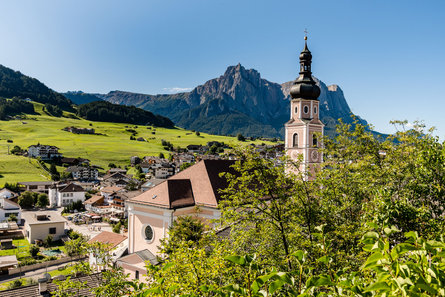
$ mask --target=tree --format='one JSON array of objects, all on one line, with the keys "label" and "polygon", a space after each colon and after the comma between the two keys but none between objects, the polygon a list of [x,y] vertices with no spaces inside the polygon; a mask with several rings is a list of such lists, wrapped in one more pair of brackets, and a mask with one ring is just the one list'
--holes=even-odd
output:
[{"label": "tree", "polygon": [[244,253],[249,254],[258,253],[262,255],[261,260],[274,265],[283,269],[292,269],[291,256],[292,251],[296,246],[309,244],[313,239],[312,235],[317,217],[317,209],[318,199],[312,194],[312,186],[305,182],[305,173],[288,174],[289,166],[300,167],[300,162],[290,163],[285,157],[279,164],[274,160],[264,159],[250,147],[236,149],[238,160],[233,167],[236,174],[225,173],[224,176],[230,184],[222,192],[224,199],[221,203],[222,213],[221,222],[226,225],[231,225],[235,244]]},{"label": "tree", "polygon": [[244,136],[240,133],[238,133],[237,136],[237,140],[239,141],[243,141],[244,142],[246,140]]},{"label": "tree", "polygon": [[60,175],[58,171],[57,170],[56,165],[53,163],[51,163],[49,170],[50,175],[51,173],[51,179],[55,181],[59,180],[60,179]]},{"label": "tree", "polygon": [[184,170],[193,165],[194,164],[190,162],[186,162],[180,165],[180,171]]},{"label": "tree", "polygon": [[87,282],[81,282],[76,280],[72,280],[70,275],[64,281],[56,280],[54,282],[57,286],[57,290],[54,291],[52,296],[57,297],[58,297],[82,296],[80,294],[80,290],[83,289],[87,288]]},{"label": "tree", "polygon": [[19,204],[21,208],[28,209],[33,207],[34,206],[34,202],[33,193],[31,192],[25,192],[21,194],[18,199],[18,204]]},{"label": "tree", "polygon": [[40,250],[40,248],[38,246],[34,245],[30,245],[29,248],[29,252],[31,255],[31,257],[36,258]]},{"label": "tree", "polygon": [[169,231],[169,235],[168,239],[162,240],[162,252],[166,254],[170,254],[179,246],[183,243],[183,242],[191,246],[195,245],[199,245],[204,233],[205,227],[201,220],[197,218],[189,216],[181,216],[176,219],[173,223]]},{"label": "tree", "polygon": [[199,137],[200,136],[200,132],[198,130],[197,132],[196,130],[195,135]]},{"label": "tree", "polygon": [[43,208],[49,205],[49,200],[47,195],[42,193],[38,195],[37,206]]},{"label": "tree", "polygon": [[159,158],[164,159],[165,159],[165,157],[163,153],[161,151],[159,154]]},{"label": "tree", "polygon": [[21,155],[23,154],[23,150],[19,147],[21,146],[15,145],[11,151],[9,152],[12,154],[17,155]]},{"label": "tree", "polygon": [[120,221],[118,223],[113,226],[112,230],[114,233],[118,233],[119,234],[121,230],[122,225]]},{"label": "tree", "polygon": [[45,247],[50,247],[53,241],[53,236],[51,235],[47,235],[47,236],[44,240],[43,242]]},{"label": "tree", "polygon": [[107,270],[102,273],[102,281],[101,285],[96,287],[92,290],[96,297],[117,297],[126,296],[130,293],[133,286],[131,285],[132,283],[127,280],[128,275],[124,274],[122,267],[117,266],[115,267],[111,267]]},{"label": "tree", "polygon": [[109,163],[108,166],[111,170],[111,168],[116,168],[117,166],[113,163]]}]

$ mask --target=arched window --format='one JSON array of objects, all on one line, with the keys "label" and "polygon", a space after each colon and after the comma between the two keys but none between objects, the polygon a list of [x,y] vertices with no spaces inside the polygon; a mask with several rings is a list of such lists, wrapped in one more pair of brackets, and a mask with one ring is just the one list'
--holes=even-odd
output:
[{"label": "arched window", "polygon": [[315,134],[313,134],[312,141],[313,139],[312,143],[313,141],[313,147],[317,147],[318,146],[318,142],[317,135]]},{"label": "arched window", "polygon": [[298,147],[298,133],[294,133],[293,138],[293,147]]},{"label": "arched window", "polygon": [[308,106],[304,106],[303,110],[305,114],[308,114],[309,110],[309,107]]},{"label": "arched window", "polygon": [[298,107],[296,105],[295,110],[295,114],[299,113],[298,112]]},{"label": "arched window", "polygon": [[314,114],[318,113],[317,112],[317,108],[318,107],[314,106]]}]

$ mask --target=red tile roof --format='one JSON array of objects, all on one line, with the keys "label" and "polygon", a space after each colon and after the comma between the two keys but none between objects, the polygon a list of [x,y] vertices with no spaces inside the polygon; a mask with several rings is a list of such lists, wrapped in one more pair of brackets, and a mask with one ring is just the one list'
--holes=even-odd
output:
[{"label": "red tile roof", "polygon": [[151,189],[129,200],[131,202],[144,204],[173,209],[196,205],[200,205],[212,207],[217,207],[221,197],[218,190],[224,188],[228,185],[226,179],[218,175],[223,172],[229,172],[235,175],[235,171],[230,167],[236,161],[228,160],[204,160],[173,176]]},{"label": "red tile roof", "polygon": [[106,244],[110,244],[112,249],[118,245],[122,242],[127,238],[126,236],[111,232],[106,231],[102,231],[101,233],[96,236],[87,242],[91,243],[96,242],[100,242]]}]

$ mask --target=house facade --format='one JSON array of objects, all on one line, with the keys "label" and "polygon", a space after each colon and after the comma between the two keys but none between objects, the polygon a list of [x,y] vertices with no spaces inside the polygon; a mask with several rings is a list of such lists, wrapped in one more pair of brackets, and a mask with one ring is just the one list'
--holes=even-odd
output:
[{"label": "house facade", "polygon": [[62,154],[60,153],[59,152],[59,148],[55,146],[47,145],[43,145],[37,144],[39,145],[32,145],[28,147],[28,156],[34,158],[38,158],[38,157],[42,160],[52,160],[60,158],[62,158]]},{"label": "house facade", "polygon": [[17,223],[20,224],[21,222],[21,214],[22,212],[20,206],[15,202],[14,202],[3,196],[0,196],[0,222],[4,222],[8,220],[11,215],[14,215],[17,219]]},{"label": "house facade", "polygon": [[32,245],[37,240],[43,240],[49,235],[53,236],[53,240],[58,240],[65,235],[65,226],[66,220],[62,217],[55,211],[27,211],[22,214],[25,224],[25,236]]},{"label": "house facade", "polygon": [[89,181],[93,181],[98,180],[98,171],[96,168],[84,166],[70,166],[64,171],[71,173],[73,179],[78,180]]},{"label": "house facade", "polygon": [[68,205],[74,202],[80,201],[85,202],[85,191],[83,187],[74,183],[70,183],[68,184],[57,184],[50,187],[48,195],[49,201],[51,207],[63,207]]}]

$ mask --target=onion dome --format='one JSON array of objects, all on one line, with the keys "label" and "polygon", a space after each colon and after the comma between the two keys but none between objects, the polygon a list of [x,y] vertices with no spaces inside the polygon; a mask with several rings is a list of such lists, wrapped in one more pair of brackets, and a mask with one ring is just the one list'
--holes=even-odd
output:
[{"label": "onion dome", "polygon": [[293,84],[290,90],[290,93],[293,100],[298,98],[302,99],[317,100],[320,94],[320,88],[316,84],[312,77],[311,67],[312,55],[307,46],[307,38],[305,35],[305,46],[299,57],[300,59],[300,69],[299,76]]}]

